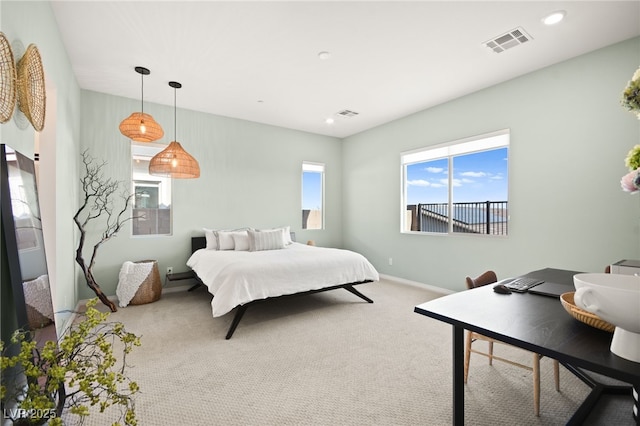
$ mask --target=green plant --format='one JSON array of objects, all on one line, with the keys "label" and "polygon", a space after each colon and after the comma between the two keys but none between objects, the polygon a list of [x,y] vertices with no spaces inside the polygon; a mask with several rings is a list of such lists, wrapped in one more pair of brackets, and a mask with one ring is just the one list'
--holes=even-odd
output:
[{"label": "green plant", "polygon": [[623,107],[635,114],[636,114],[640,120],[640,68],[638,68],[632,77],[631,81],[629,81],[627,87],[624,89],[621,102]]},{"label": "green plant", "polygon": [[[82,320],[75,324],[59,342],[47,341],[42,345],[31,339],[31,331],[18,330],[13,334],[10,346],[0,341],[2,380],[1,393],[5,417],[11,418],[16,425],[38,425],[48,421],[51,426],[63,425],[61,417],[63,410],[77,416],[79,425],[89,415],[91,406],[98,406],[101,413],[109,406],[121,406],[120,417],[113,425],[137,425],[133,396],[139,391],[137,383],[125,376],[126,357],[135,346],[140,346],[140,338],[134,334],[126,331],[121,322],[106,322],[110,312],[101,312],[96,309],[97,297],[89,301]],[[119,363],[114,353],[114,344],[123,354]],[[26,386],[16,386],[19,376],[26,379]],[[19,349],[12,355],[7,354],[10,348]],[[16,408],[7,409],[8,405]]]}]

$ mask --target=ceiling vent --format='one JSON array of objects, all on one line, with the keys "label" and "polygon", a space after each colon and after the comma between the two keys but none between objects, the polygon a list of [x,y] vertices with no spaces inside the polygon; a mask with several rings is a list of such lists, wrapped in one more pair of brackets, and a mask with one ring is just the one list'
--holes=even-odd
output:
[{"label": "ceiling vent", "polygon": [[483,43],[486,46],[495,52],[500,53],[506,50],[511,48],[522,44],[532,40],[532,37],[525,32],[521,27],[519,27],[508,32]]},{"label": "ceiling vent", "polygon": [[360,113],[349,110],[344,109],[346,110],[339,111],[337,114],[338,116],[347,117],[354,117],[358,115]]}]

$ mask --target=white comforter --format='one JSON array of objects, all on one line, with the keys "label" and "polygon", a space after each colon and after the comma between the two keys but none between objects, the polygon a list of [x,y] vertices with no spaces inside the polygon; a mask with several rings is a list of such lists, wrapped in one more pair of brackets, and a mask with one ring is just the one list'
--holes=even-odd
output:
[{"label": "white comforter", "polygon": [[194,252],[187,262],[188,266],[193,269],[214,296],[211,303],[214,317],[222,316],[237,306],[255,300],[319,289],[331,286],[368,280],[379,281],[379,274],[365,257],[357,253],[347,250],[309,246],[298,243],[293,243],[280,250],[253,251],[215,250],[200,249]]}]

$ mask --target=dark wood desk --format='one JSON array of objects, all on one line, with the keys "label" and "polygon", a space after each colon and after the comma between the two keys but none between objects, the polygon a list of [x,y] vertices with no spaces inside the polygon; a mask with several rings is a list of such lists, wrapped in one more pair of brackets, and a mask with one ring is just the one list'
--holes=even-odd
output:
[{"label": "dark wood desk", "polygon": [[[568,424],[578,424],[588,415],[588,411],[602,393],[607,392],[608,388],[593,381],[582,370],[589,370],[633,385],[636,390],[640,390],[640,364],[620,358],[609,351],[612,334],[591,327],[576,320],[565,311],[558,298],[525,293],[505,295],[495,293],[490,285],[449,295],[415,306],[415,312],[453,325],[453,425],[464,425],[464,383],[463,379],[464,361],[464,329],[471,330],[507,343],[556,359],[593,388],[592,392]],[[551,282],[567,284],[567,291],[574,291],[573,275],[579,272],[546,268],[525,275]],[[623,389],[631,396],[630,386]],[[614,388],[613,392],[620,392],[621,388]],[[639,416],[635,421],[640,424]]]}]

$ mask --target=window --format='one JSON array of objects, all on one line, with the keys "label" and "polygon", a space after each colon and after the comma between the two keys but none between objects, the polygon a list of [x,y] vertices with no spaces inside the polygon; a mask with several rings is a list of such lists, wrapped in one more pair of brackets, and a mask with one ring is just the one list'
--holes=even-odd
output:
[{"label": "window", "polygon": [[302,229],[323,229],[324,175],[325,165],[320,163],[303,162],[302,171]]},{"label": "window", "polygon": [[402,210],[402,232],[416,232],[450,234],[458,233],[500,235],[507,235],[508,215],[508,151],[510,135],[508,130],[501,131],[404,153],[401,156],[403,183]]},{"label": "window", "polygon": [[172,224],[171,215],[171,178],[153,176],[148,173],[149,162],[153,156],[166,147],[164,145],[152,143],[141,144],[132,142],[132,191],[134,195],[132,206],[133,207],[132,232],[133,236],[148,235],[171,235]]}]

